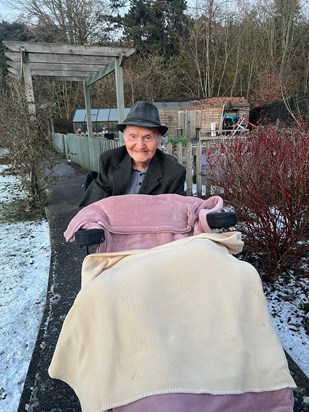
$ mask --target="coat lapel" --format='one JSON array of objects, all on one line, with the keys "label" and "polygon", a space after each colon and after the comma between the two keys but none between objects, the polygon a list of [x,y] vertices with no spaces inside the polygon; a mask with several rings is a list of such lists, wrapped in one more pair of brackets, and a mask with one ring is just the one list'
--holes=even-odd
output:
[{"label": "coat lapel", "polygon": [[139,193],[142,194],[150,194],[154,188],[155,188],[159,185],[159,181],[162,177],[162,174],[161,167],[159,159],[157,155],[155,155],[152,160],[150,164],[149,168],[146,174]]},{"label": "coat lapel", "polygon": [[128,185],[130,179],[132,168],[132,164],[130,156],[126,154],[122,161],[119,163],[118,167],[114,169],[113,176],[113,184],[114,190],[113,195],[119,195],[124,193]]}]

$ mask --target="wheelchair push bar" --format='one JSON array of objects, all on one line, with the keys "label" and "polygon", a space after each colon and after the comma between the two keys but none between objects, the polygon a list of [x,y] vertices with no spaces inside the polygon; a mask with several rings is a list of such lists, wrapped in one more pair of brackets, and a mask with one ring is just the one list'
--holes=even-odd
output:
[{"label": "wheelchair push bar", "polygon": [[[87,255],[89,252],[89,246],[97,245],[103,243],[105,240],[105,236],[104,229],[82,229],[78,230],[75,234],[75,240],[77,245],[81,247],[85,246],[87,250]],[[206,215],[208,225],[212,229],[224,229],[232,227],[237,224],[237,215],[233,212],[226,211],[224,212],[213,212]]]}]

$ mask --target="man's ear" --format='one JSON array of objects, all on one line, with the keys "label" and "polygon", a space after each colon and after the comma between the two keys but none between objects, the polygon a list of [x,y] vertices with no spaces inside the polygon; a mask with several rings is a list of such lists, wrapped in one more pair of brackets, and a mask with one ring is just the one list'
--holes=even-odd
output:
[{"label": "man's ear", "polygon": [[163,138],[161,134],[158,134],[158,139],[157,148],[161,148],[162,140]]}]

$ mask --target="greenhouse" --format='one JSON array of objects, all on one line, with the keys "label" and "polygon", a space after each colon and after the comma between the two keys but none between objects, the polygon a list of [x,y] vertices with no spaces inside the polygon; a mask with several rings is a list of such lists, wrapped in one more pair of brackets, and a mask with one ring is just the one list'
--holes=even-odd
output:
[{"label": "greenhouse", "polygon": [[[116,130],[116,126],[119,122],[117,108],[102,108],[100,109],[91,109],[91,117],[93,130],[94,134],[98,134],[103,135],[108,138],[112,139],[118,135],[118,131]],[[87,132],[87,118],[85,109],[76,109],[73,119],[73,129],[75,133],[79,133],[81,134]],[[126,117],[130,109],[125,107],[124,112],[125,117]]]}]

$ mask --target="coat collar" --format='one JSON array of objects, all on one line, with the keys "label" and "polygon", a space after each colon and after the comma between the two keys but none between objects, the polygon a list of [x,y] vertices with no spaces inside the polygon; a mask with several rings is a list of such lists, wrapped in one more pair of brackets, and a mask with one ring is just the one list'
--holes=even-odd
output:
[{"label": "coat collar", "polygon": [[[130,156],[127,153],[114,171],[113,176],[113,183],[114,191],[113,195],[119,195],[125,192],[130,179],[132,168],[132,161]],[[142,194],[149,194],[155,188],[159,185],[159,181],[162,177],[162,173],[159,158],[157,154],[155,154],[150,164],[141,187],[140,192]]]}]

